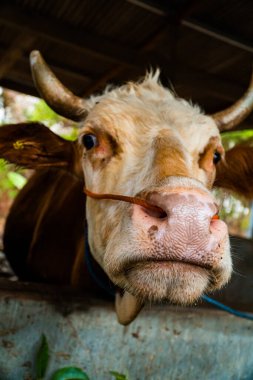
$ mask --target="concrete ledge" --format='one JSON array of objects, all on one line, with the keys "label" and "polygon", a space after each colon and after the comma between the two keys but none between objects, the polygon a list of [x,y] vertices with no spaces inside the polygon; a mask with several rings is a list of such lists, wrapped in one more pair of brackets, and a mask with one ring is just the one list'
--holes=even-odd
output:
[{"label": "concrete ledge", "polygon": [[[51,351],[51,359],[48,374],[48,380],[52,372],[62,366],[75,365],[85,368],[91,379],[102,380],[113,379],[108,371],[114,370],[129,375],[129,380],[253,380],[253,322],[245,320],[211,308],[205,308],[205,303],[199,303],[198,307],[186,308],[163,306],[145,307],[134,323],[127,327],[123,327],[117,323],[113,303],[93,296],[75,292],[68,288],[46,285],[15,282],[0,279],[0,380],[32,380],[34,358],[43,332],[47,337]],[[252,240],[232,239],[232,248],[236,255],[235,262],[236,273],[227,287],[213,296],[230,306],[247,311],[253,311],[253,248]]]},{"label": "concrete ledge", "polygon": [[[47,292],[42,286],[40,295],[37,289],[32,292],[24,291],[1,289],[0,294],[0,380],[13,380],[30,379],[33,372],[34,357],[42,333],[46,334],[51,350],[51,360],[48,375],[57,368],[71,364],[85,368],[91,379],[101,380],[112,379],[108,371],[114,370],[127,374],[131,380],[144,379],[160,380],[187,379],[224,380],[253,379],[253,357],[252,353],[253,331],[253,323],[212,309],[198,308],[185,308],[162,306],[146,307],[134,323],[127,327],[120,326],[117,322],[112,303],[93,298],[74,296],[67,292],[65,302],[64,291],[60,298],[55,297],[53,288]],[[18,284],[19,288],[30,285]]]}]

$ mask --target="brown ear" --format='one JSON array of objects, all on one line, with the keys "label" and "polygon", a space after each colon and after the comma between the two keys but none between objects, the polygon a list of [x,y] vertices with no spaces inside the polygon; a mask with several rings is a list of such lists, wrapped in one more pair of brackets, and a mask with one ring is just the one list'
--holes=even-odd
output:
[{"label": "brown ear", "polygon": [[240,144],[227,151],[226,150],[225,162],[220,162],[217,166],[217,173],[215,182],[214,186],[223,188],[234,192],[248,199],[253,199],[253,147],[249,145],[244,144]]},{"label": "brown ear", "polygon": [[5,159],[10,162],[27,168],[35,169],[43,167],[65,167],[72,166],[76,156],[76,144],[65,140],[55,134],[47,127],[40,123],[34,122],[36,123],[29,123],[11,124],[0,127],[0,157]]}]

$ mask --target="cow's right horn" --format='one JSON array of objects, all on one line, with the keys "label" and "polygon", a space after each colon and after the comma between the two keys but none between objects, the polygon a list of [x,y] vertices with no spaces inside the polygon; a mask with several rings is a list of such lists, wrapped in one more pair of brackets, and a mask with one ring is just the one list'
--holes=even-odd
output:
[{"label": "cow's right horn", "polygon": [[39,51],[33,50],[30,55],[30,62],[32,73],[33,79],[36,87],[41,96],[52,109],[57,113],[65,117],[75,121],[79,121],[83,119],[87,114],[87,110],[85,106],[85,100],[81,98],[76,96],[61,83],[54,74],[44,60],[42,56]]},{"label": "cow's right horn", "polygon": [[241,98],[231,106],[224,110],[211,115],[215,121],[220,131],[224,131],[231,130],[239,124],[252,112],[253,108],[253,71],[252,73],[251,80],[249,86],[247,90]]}]

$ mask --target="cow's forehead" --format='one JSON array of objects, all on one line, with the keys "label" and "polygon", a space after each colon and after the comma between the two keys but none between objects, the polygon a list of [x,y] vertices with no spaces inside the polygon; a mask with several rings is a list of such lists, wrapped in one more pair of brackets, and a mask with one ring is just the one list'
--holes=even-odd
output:
[{"label": "cow's forehead", "polygon": [[211,137],[219,136],[219,132],[214,120],[210,117],[202,113],[199,107],[177,97],[168,89],[163,87],[158,80],[158,74],[156,71],[155,75],[149,74],[141,83],[135,83],[131,82],[125,85],[109,91],[98,97],[94,97],[90,99],[90,104],[91,110],[85,122],[85,126],[94,126],[99,129],[102,129],[109,133],[117,140],[121,143],[141,138],[143,142],[147,144],[160,136],[168,135],[172,135],[178,139],[182,145],[186,147],[189,152],[202,151],[208,143]]}]

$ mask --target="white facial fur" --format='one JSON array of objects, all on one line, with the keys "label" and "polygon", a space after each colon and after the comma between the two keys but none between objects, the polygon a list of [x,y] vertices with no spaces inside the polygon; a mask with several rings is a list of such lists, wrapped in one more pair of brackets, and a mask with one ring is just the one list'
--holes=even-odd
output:
[{"label": "white facial fur", "polygon": [[[212,118],[202,114],[199,108],[175,97],[170,91],[158,83],[158,72],[153,75],[148,75],[143,82],[129,84],[104,93],[103,95],[90,100],[90,112],[81,129],[80,135],[93,134],[97,136],[99,143],[97,147],[84,152],[83,165],[86,188],[96,193],[110,193],[134,196],[153,187],[159,189],[162,183],[169,183],[171,177],[188,178],[193,178],[195,186],[210,188],[210,174],[198,162],[212,138],[217,146],[221,146],[219,131]],[[171,273],[175,273],[169,278],[162,268],[148,267],[142,271],[137,269],[138,275],[130,280],[122,274],[115,276],[124,254],[129,254],[130,250],[135,255],[141,255],[141,250],[146,246],[139,241],[140,235],[135,241],[131,216],[131,205],[113,201],[98,201],[87,198],[87,217],[89,221],[89,242],[93,255],[114,282],[133,293],[151,299],[169,299],[175,302],[186,303],[192,301],[204,291],[213,287],[219,287],[227,281],[231,272],[231,265],[227,232],[222,243],[223,262],[212,272],[202,268],[189,268],[182,264],[171,264]],[[159,284],[156,278],[153,290],[147,289],[145,296],[145,284],[152,274],[160,272],[164,281]],[[186,289],[180,296],[176,290],[182,286]],[[133,287],[134,278],[141,284]],[[168,286],[175,290],[167,291]],[[165,276],[169,283],[165,285]],[[195,289],[192,292],[190,286]]]}]

